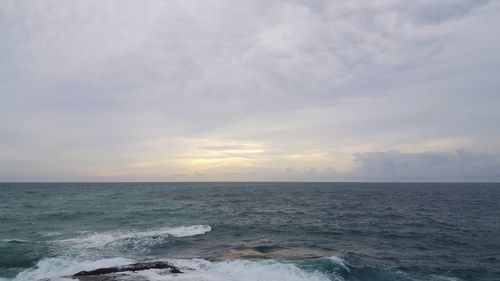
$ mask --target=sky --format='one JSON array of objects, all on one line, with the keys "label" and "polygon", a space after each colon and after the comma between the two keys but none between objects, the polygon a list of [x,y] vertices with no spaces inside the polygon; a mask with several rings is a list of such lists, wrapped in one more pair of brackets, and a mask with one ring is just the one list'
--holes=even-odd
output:
[{"label": "sky", "polygon": [[500,1],[466,0],[375,0],[371,1],[303,0],[140,0],[44,0],[4,0],[0,8],[0,181],[472,181],[500,181]]}]

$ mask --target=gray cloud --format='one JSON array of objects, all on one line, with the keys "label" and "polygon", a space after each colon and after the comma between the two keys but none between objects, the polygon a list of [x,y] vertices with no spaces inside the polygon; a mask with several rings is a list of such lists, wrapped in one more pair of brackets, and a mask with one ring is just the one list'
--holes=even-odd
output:
[{"label": "gray cloud", "polygon": [[458,1],[454,0],[448,1],[423,1],[413,6],[409,13],[411,19],[419,23],[439,24],[444,21],[459,19],[474,11],[474,9],[484,6],[490,2],[490,0],[469,1],[471,0]]},{"label": "gray cloud", "polygon": [[407,181],[465,181],[469,180],[486,181],[500,181],[500,154],[485,154],[475,153],[465,150],[459,150],[451,153],[439,152],[403,153],[396,150],[390,150],[392,151],[360,153],[355,155],[358,166],[354,171],[354,175],[358,178],[366,180],[384,180]]},{"label": "gray cloud", "polygon": [[[121,178],[134,179],[167,179],[172,175],[206,175],[208,167],[191,166],[193,161],[230,157],[237,168],[260,167],[253,175],[266,174],[266,179],[301,178],[290,174],[307,174],[304,178],[335,178],[331,172],[328,177],[303,171],[336,169],[335,177],[352,166],[353,154],[398,149],[414,153],[430,150],[446,153],[464,147],[480,152],[486,163],[489,155],[498,153],[500,137],[495,120],[500,120],[499,39],[491,34],[491,27],[499,24],[500,4],[494,1],[452,0],[440,1],[304,1],[300,0],[280,1],[135,1],[77,2],[60,0],[42,1],[23,1],[7,0],[0,8],[0,170],[0,180]],[[247,155],[223,151],[243,149],[242,143],[259,148],[263,152]],[[145,163],[156,163],[154,167],[137,171]],[[220,159],[217,165],[231,169]],[[286,168],[301,172],[285,174]]]}]

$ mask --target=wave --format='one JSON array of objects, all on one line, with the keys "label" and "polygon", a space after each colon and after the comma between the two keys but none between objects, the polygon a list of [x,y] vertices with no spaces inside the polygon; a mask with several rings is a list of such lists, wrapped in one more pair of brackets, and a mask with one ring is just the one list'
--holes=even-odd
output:
[{"label": "wave", "polygon": [[186,237],[204,234],[211,231],[211,227],[207,225],[192,225],[190,226],[164,227],[159,229],[143,231],[117,231],[97,233],[93,232],[80,232],[81,236],[73,238],[58,240],[56,242],[63,245],[67,245],[74,248],[83,249],[101,249],[107,247],[117,247],[125,245],[128,245],[135,249],[141,248],[145,246],[151,246],[163,243],[165,243],[167,238],[171,236],[176,237]]},{"label": "wave", "polygon": [[[120,274],[116,280],[183,281],[252,281],[256,280],[265,281],[283,280],[294,281],[334,281],[357,280],[367,280],[448,281],[460,281],[456,278],[433,275],[422,278],[413,278],[401,272],[388,272],[381,269],[371,268],[361,268],[350,265],[339,257],[334,256],[308,260],[301,262],[295,262],[269,259],[245,260],[210,261],[202,259],[166,259],[162,260],[172,264],[181,270],[183,274],[169,274],[160,269],[154,269]],[[78,272],[93,270],[100,268],[125,265],[137,262],[138,261],[126,258],[112,258],[93,260],[72,259],[68,257],[45,258],[37,263],[35,267],[21,272],[13,279],[0,278],[0,281],[32,281],[41,280],[60,281],[75,280],[68,277]]]},{"label": "wave", "polygon": [[62,234],[63,233],[57,232],[38,232],[38,234],[44,237],[49,237],[58,236]]},{"label": "wave", "polygon": [[35,242],[27,240],[19,239],[1,239],[0,242],[9,243],[33,243]]},{"label": "wave", "polygon": [[65,278],[62,276],[68,276],[73,274],[82,270],[92,270],[96,268],[118,266],[135,262],[134,260],[123,258],[114,258],[95,260],[96,261],[88,260],[83,260],[73,259],[66,257],[59,257],[55,258],[46,258],[39,261],[34,268],[27,269],[21,272],[13,279],[8,281],[34,281],[46,279],[53,281],[58,280],[56,281],[75,280],[73,279]]},{"label": "wave", "polygon": [[162,275],[161,271],[151,270],[135,273],[139,276],[147,280],[162,281],[176,280],[189,281],[193,280],[202,281],[220,280],[221,281],[252,281],[256,280],[265,281],[285,280],[294,281],[328,281],[332,280],[325,274],[319,271],[315,271],[309,272],[291,263],[285,263],[274,260],[239,260],[216,262],[212,262],[201,259],[193,259],[189,260],[171,260],[169,261],[181,269],[185,273],[177,275]]},{"label": "wave", "polygon": [[[318,271],[309,272],[291,263],[283,263],[273,260],[260,260],[256,261],[246,260],[240,260],[217,262],[212,262],[201,259],[179,259],[175,260],[165,260],[180,268],[185,273],[179,274],[166,274],[161,270],[149,270],[134,272],[124,275],[124,280],[133,280],[137,279],[141,280],[162,281],[174,280],[185,281],[195,280],[202,281],[221,280],[242,281],[259,280],[263,281],[280,280],[327,281],[332,280],[326,275]],[[129,264],[136,261],[124,258],[119,258],[101,259],[93,261],[87,260],[73,260],[66,257],[59,258],[47,258],[38,262],[35,267],[24,271],[20,273],[13,279],[8,281],[34,281],[43,279],[45,280],[58,281],[75,280],[65,276],[69,276],[83,270],[92,270],[97,268],[117,266]],[[0,281],[9,280],[7,279],[0,279]]]},{"label": "wave", "polygon": [[204,234],[211,231],[211,227],[207,225],[195,225],[191,226],[184,226],[165,228],[159,231],[172,235],[176,237],[183,237],[199,235]]}]

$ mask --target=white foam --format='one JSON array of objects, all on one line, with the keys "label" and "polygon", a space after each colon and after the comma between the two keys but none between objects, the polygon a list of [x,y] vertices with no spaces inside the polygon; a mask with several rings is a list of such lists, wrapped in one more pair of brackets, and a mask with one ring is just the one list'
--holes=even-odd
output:
[{"label": "white foam", "polygon": [[95,260],[81,260],[64,257],[60,257],[56,258],[48,258],[40,260],[35,267],[21,272],[11,281],[31,281],[43,279],[60,280],[72,280],[74,279],[64,278],[64,276],[72,275],[80,271],[89,270],[93,270],[97,268],[117,266],[127,264],[134,263],[134,260],[123,258],[115,258]]},{"label": "white foam", "polygon": [[267,281],[283,280],[292,281],[331,281],[329,277],[320,272],[308,272],[288,263],[281,263],[271,260],[262,260],[256,261],[244,260],[240,260],[217,262],[211,262],[199,259],[191,260],[170,260],[170,262],[180,268],[183,274],[163,274],[158,270],[150,270],[138,272],[135,274],[151,281],[167,281],[171,280],[188,281]]},{"label": "white foam", "polygon": [[[179,259],[167,261],[178,267],[184,273],[180,274],[167,274],[162,270],[147,270],[130,273],[124,280],[132,280],[137,277],[152,281],[167,281],[171,280],[188,281],[273,281],[277,280],[298,281],[330,281],[329,277],[320,272],[308,272],[290,263],[282,263],[272,260],[260,260],[256,261],[246,260],[239,260],[216,262],[211,262],[201,259]],[[46,278],[52,281],[64,281],[73,279],[63,276],[69,276],[83,270],[92,270],[99,268],[116,266],[134,263],[136,261],[124,258],[102,259],[93,261],[62,258],[49,258],[41,260],[34,268],[21,272],[13,279],[8,281],[35,281]],[[6,279],[0,279],[0,281],[7,281]]]},{"label": "white foam", "polygon": [[82,232],[81,236],[74,238],[59,240],[56,242],[78,248],[95,248],[99,249],[105,247],[122,246],[120,245],[129,244],[135,248],[140,248],[144,246],[150,246],[162,243],[164,243],[166,238],[170,236],[181,237],[200,235],[211,231],[211,227],[207,225],[194,225],[190,226],[164,227],[156,230],[138,231],[119,231],[98,233],[86,232]]},{"label": "white foam", "polygon": [[193,225],[191,226],[182,226],[170,228],[165,228],[161,231],[163,231],[176,237],[182,237],[198,235],[204,234],[211,231],[211,227],[207,225]]},{"label": "white foam", "polygon": [[32,241],[20,239],[2,239],[0,240],[1,242],[12,243],[28,243],[32,242]]},{"label": "white foam", "polygon": [[41,235],[45,237],[49,237],[61,235],[61,233],[59,232],[40,232],[40,236]]}]

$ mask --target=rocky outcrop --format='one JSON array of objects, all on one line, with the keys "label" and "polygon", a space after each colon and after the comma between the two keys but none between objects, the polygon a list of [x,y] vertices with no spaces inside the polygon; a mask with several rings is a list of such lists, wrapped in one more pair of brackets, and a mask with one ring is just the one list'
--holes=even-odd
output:
[{"label": "rocky outcrop", "polygon": [[[71,278],[72,280],[87,281],[118,281],[123,280],[146,281],[146,279],[139,276],[134,276],[132,280],[130,277],[130,273],[146,270],[153,269],[159,269],[164,270],[161,274],[175,274],[182,273],[178,268],[171,264],[166,262],[160,261],[152,261],[150,262],[144,262],[121,266],[114,267],[100,268],[94,270],[88,271],[83,271],[79,272],[62,280],[69,280],[67,278]],[[38,281],[56,281],[62,279],[44,279]]]},{"label": "rocky outcrop", "polygon": [[167,269],[171,273],[182,273],[178,268],[166,262],[158,261],[154,261],[152,262],[145,262],[116,267],[100,268],[95,270],[89,271],[82,271],[77,273],[73,275],[73,277],[102,275],[114,273],[128,272],[132,272],[151,269]]}]

